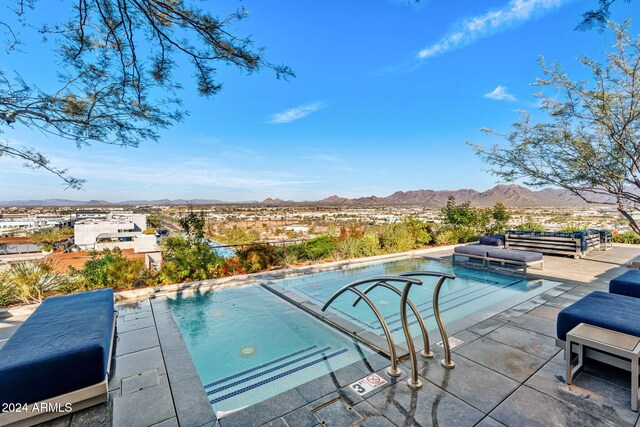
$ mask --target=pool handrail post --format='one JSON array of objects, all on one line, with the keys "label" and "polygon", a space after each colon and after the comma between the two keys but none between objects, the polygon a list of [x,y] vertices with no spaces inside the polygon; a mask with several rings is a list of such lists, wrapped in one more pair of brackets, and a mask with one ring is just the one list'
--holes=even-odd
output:
[{"label": "pool handrail post", "polygon": [[[416,317],[420,327],[423,338],[423,349],[420,353],[423,358],[432,358],[434,355],[430,348],[430,342],[427,329],[423,319],[420,314],[416,306],[412,302],[411,300],[407,299],[407,303]],[[401,297],[402,293],[400,290],[386,282],[383,281],[372,284],[363,291],[364,294],[368,294],[372,290],[379,286],[386,288],[394,292]],[[355,307],[362,298],[357,298],[352,305]]]},{"label": "pool handrail post", "polygon": [[415,347],[408,322],[407,317],[407,304],[409,292],[414,283],[406,282],[401,295],[400,306],[400,314],[402,325],[406,340],[410,358],[411,368],[411,375],[407,380],[407,385],[412,389],[417,389],[422,387],[422,383],[419,378],[418,373],[417,359],[415,352]]},{"label": "pool handrail post", "polygon": [[431,271],[413,271],[400,274],[402,276],[426,276],[439,277],[439,278],[434,289],[433,300],[434,317],[435,317],[442,339],[445,357],[440,362],[444,368],[451,369],[455,367],[455,363],[451,359],[451,351],[445,326],[442,320],[439,305],[439,298],[441,287],[446,279],[453,279],[457,278],[454,274]]}]

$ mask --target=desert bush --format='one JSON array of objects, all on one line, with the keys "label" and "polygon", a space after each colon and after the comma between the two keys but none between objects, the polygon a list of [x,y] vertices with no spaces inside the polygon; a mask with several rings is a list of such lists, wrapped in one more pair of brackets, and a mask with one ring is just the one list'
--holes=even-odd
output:
[{"label": "desert bush", "polygon": [[516,230],[527,231],[543,232],[547,230],[546,229],[541,223],[533,221],[527,221],[515,227]]},{"label": "desert bush", "polygon": [[557,231],[562,232],[570,233],[584,230],[584,227],[579,223],[571,223],[566,225],[562,228]]},{"label": "desert bush", "polygon": [[260,234],[255,230],[233,225],[233,226],[220,229],[220,233],[213,236],[213,239],[222,243],[231,245],[250,244],[258,240]]},{"label": "desert bush", "polygon": [[424,221],[419,220],[417,219],[411,218],[404,221],[399,225],[406,228],[412,237],[414,241],[414,249],[432,243],[433,239],[432,234],[432,229],[430,224]]},{"label": "desert bush", "polygon": [[313,260],[318,260],[329,257],[331,253],[336,247],[338,242],[334,237],[328,235],[324,235],[309,240],[302,244],[303,250],[303,255],[306,259]]},{"label": "desert bush", "polygon": [[143,284],[146,270],[144,264],[141,260],[130,260],[123,256],[121,250],[117,247],[113,249],[106,249],[101,252],[93,251],[90,253],[91,257],[77,273],[83,283],[83,287],[88,290],[103,288],[123,288],[130,289],[136,285]]},{"label": "desert bush", "polygon": [[473,228],[464,226],[445,226],[436,231],[434,239],[437,245],[449,245],[461,243],[465,243],[477,240],[477,233]]},{"label": "desert bush", "polygon": [[164,250],[163,255],[163,266],[159,273],[159,278],[164,283],[175,283],[189,281],[195,281],[218,277],[220,268],[224,263],[224,259],[218,255],[216,251],[205,241],[194,237],[187,237],[177,234],[170,236],[163,240],[161,244]]},{"label": "desert bush", "polygon": [[345,240],[351,238],[360,238],[364,236],[365,232],[364,228],[360,224],[352,223],[345,226],[341,226],[340,228],[338,240]]},{"label": "desert bush", "polygon": [[59,292],[62,287],[69,281],[68,277],[55,271],[55,265],[51,261],[45,260],[27,261],[14,264],[3,274],[4,289],[5,297],[13,298],[14,302],[25,304],[39,303],[47,296]]},{"label": "desert bush", "polygon": [[402,252],[414,249],[416,242],[409,229],[401,224],[390,224],[382,227],[379,236],[380,245],[383,251],[389,253]]},{"label": "desert bush", "polygon": [[331,255],[332,259],[337,260],[343,260],[362,257],[378,255],[380,252],[380,245],[377,237],[369,234],[359,238],[353,237],[342,240],[338,242]]},{"label": "desert bush", "polygon": [[640,244],[640,237],[636,233],[631,231],[626,231],[628,232],[618,233],[614,232],[612,236],[612,241],[617,243],[636,244]]},{"label": "desert bush", "polygon": [[248,273],[256,272],[270,268],[278,263],[278,257],[274,246],[263,244],[251,244],[246,248],[238,251],[237,254],[242,269]]},{"label": "desert bush", "polygon": [[437,245],[451,245],[459,243],[459,236],[457,231],[452,227],[446,227],[439,230],[435,235],[434,240]]},{"label": "desert bush", "polygon": [[15,286],[10,282],[6,273],[0,273],[0,307],[5,307],[14,303],[17,299],[17,291]]},{"label": "desert bush", "polygon": [[300,257],[299,252],[289,251],[283,252],[278,254],[279,264],[284,267],[291,267],[303,259]]},{"label": "desert bush", "polygon": [[285,267],[289,267],[299,261],[302,261],[307,259],[304,243],[291,245],[278,247],[275,249],[276,253],[277,263],[278,264]]},{"label": "desert bush", "polygon": [[238,257],[236,256],[225,259],[223,264],[219,266],[219,271],[218,276],[223,277],[229,276],[233,276],[246,273],[243,268]]}]

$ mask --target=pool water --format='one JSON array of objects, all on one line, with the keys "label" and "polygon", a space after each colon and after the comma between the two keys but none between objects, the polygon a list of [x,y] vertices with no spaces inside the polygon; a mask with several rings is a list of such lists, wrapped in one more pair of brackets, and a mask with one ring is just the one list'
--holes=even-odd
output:
[{"label": "pool water", "polygon": [[[414,270],[428,270],[456,274],[456,279],[446,279],[440,293],[440,309],[445,325],[449,325],[458,320],[472,318],[477,322],[495,313],[498,307],[502,310],[514,306],[554,287],[560,283],[540,279],[532,280],[522,276],[502,274],[492,271],[451,265],[439,261],[427,259],[407,259],[398,261],[387,262],[343,270],[335,270],[273,281],[282,289],[291,291],[321,306],[340,288],[354,281],[381,275],[393,275]],[[350,292],[345,292],[333,302],[327,310],[383,337],[382,328],[371,310],[363,301],[355,307],[351,306],[357,296]],[[380,287],[371,291],[368,295],[378,308],[387,322],[396,343],[405,342],[399,315],[399,296],[387,289]],[[422,286],[412,286],[409,298],[417,307],[429,330],[437,328],[432,309],[433,292],[437,277],[415,277],[424,282]],[[417,320],[409,310],[409,324],[415,324]],[[411,332],[415,336],[420,332],[416,326]],[[398,287],[403,285],[396,283],[390,283]],[[358,288],[364,290],[367,284]]]},{"label": "pool water", "polygon": [[375,354],[371,350],[307,314],[270,292],[257,285],[243,286],[209,291],[191,296],[178,296],[168,301],[211,404],[218,417],[261,401]]}]

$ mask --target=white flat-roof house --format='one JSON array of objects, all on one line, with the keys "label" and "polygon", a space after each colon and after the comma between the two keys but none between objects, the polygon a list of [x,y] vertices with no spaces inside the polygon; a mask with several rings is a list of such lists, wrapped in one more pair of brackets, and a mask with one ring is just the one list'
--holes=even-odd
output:
[{"label": "white flat-roof house", "polygon": [[75,245],[82,250],[104,249],[108,247],[113,247],[117,246],[122,249],[133,248],[133,242],[135,237],[142,234],[146,227],[146,216],[147,215],[121,212],[107,214],[105,218],[101,218],[85,219],[76,221],[74,229],[75,230],[74,237]]},{"label": "white flat-roof house", "polygon": [[69,227],[74,225],[75,218],[71,216],[45,215],[25,215],[23,216],[0,216],[0,237],[7,235],[25,235],[32,232],[44,229],[56,227]]}]

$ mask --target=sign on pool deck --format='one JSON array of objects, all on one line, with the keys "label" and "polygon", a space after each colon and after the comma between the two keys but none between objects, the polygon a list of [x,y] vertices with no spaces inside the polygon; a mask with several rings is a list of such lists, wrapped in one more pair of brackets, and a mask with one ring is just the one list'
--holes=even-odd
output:
[{"label": "sign on pool deck", "polygon": [[363,395],[387,383],[388,382],[377,374],[372,374],[348,386],[360,395]]}]

